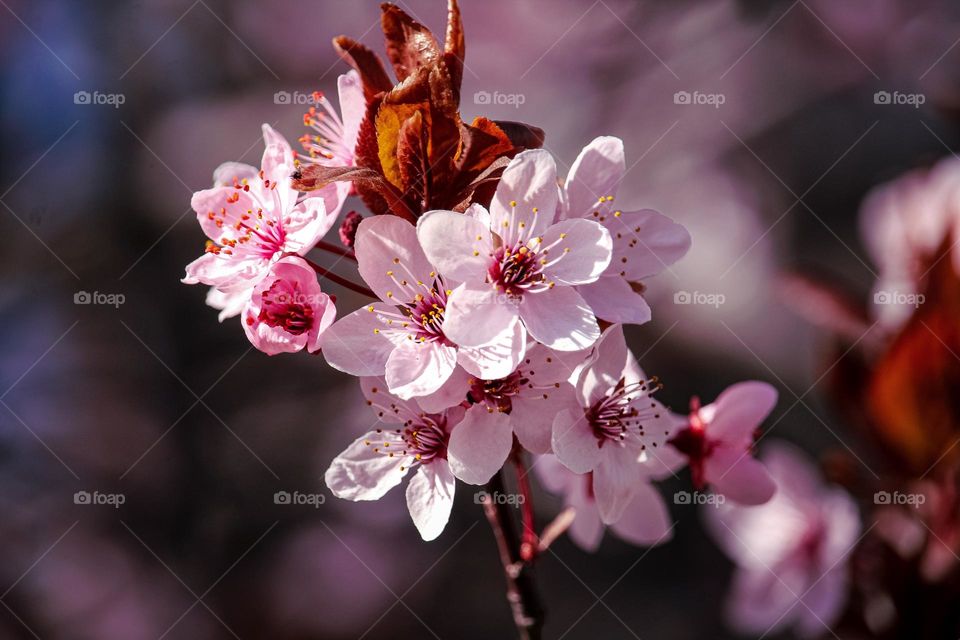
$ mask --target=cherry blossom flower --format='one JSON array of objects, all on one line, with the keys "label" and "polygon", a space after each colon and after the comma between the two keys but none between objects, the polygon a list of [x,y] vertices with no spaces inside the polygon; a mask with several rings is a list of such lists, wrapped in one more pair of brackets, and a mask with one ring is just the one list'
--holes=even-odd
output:
[{"label": "cherry blossom flower", "polygon": [[582,284],[576,288],[598,317],[610,322],[641,324],[651,320],[651,310],[642,295],[642,281],[657,274],[682,258],[692,245],[690,235],[683,226],[654,210],[620,211],[614,204],[614,198],[625,173],[623,141],[618,138],[605,136],[596,138],[582,150],[572,166],[565,184],[561,219],[584,218],[597,221],[606,227],[612,238],[612,260],[600,278],[591,283]]},{"label": "cherry blossom flower", "polygon": [[728,388],[710,405],[699,407],[699,399],[693,398],[688,424],[668,442],[688,459],[694,485],[698,490],[709,484],[718,492],[740,503],[754,505],[764,503],[773,496],[776,486],[764,466],[750,455],[756,430],[777,403],[777,392],[771,385],[761,382],[749,381],[736,384]]},{"label": "cherry blossom flower", "polygon": [[416,467],[416,472],[406,488],[407,505],[412,519],[424,540],[433,540],[441,534],[450,516],[455,488],[455,479],[447,459],[447,448],[451,430],[463,418],[463,407],[454,407],[439,414],[425,413],[414,403],[400,399],[386,391],[383,378],[361,378],[361,387],[369,405],[374,409],[382,425],[401,425],[397,428],[379,427],[360,437],[335,458],[325,474],[325,483],[337,497],[354,501],[378,500],[399,483],[412,468]]},{"label": "cherry blossom flower", "polygon": [[321,334],[333,323],[336,313],[335,305],[329,296],[322,292],[313,269],[305,260],[295,256],[287,256],[272,264],[266,276],[255,285],[242,314],[242,324],[248,338],[256,348],[270,355],[300,351],[305,348],[310,352],[319,351]]},{"label": "cherry blossom flower", "polygon": [[459,345],[483,347],[521,322],[533,338],[551,348],[564,351],[576,351],[593,345],[600,333],[594,314],[573,286],[596,281],[610,263],[612,241],[605,227],[595,222],[576,218],[553,224],[558,202],[555,162],[549,153],[540,149],[520,152],[506,167],[488,210],[473,204],[465,215],[451,211],[430,211],[418,220],[418,237],[429,260],[448,278],[464,283],[452,291],[447,305],[446,334]]},{"label": "cherry blossom flower", "polygon": [[801,637],[820,637],[841,615],[847,600],[848,569],[846,561],[860,534],[861,526],[855,502],[843,489],[825,486],[801,453],[789,446],[777,442],[766,450],[763,459],[780,490],[769,502],[760,506],[742,506],[729,502],[705,509],[706,522],[716,541],[738,566],[727,604],[727,613],[732,626],[747,634],[775,634],[791,626]]},{"label": "cherry blossom flower", "polygon": [[558,411],[553,423],[552,436],[553,452],[566,467],[577,474],[593,473],[592,485],[597,507],[602,521],[607,524],[617,523],[633,499],[646,474],[674,467],[679,462],[676,454],[661,446],[673,433],[678,424],[677,418],[650,396],[660,388],[657,379],[647,379],[626,346],[621,325],[613,325],[606,330],[595,346],[593,355],[580,373],[576,385],[578,409]]},{"label": "cherry blossom flower", "polygon": [[307,154],[303,160],[329,166],[355,166],[355,151],[360,127],[366,112],[366,103],[359,74],[352,70],[338,77],[339,105],[342,119],[328,99],[321,92],[314,92],[313,97],[316,105],[310,107],[304,115],[304,125],[311,128],[315,133],[303,135],[299,140]]},{"label": "cherry blossom flower", "polygon": [[[594,492],[592,473],[576,474],[569,470],[554,455],[545,455],[538,458],[532,467],[548,491],[563,495],[565,507],[574,507],[576,514],[568,532],[575,543],[586,551],[594,551],[599,547],[604,531],[604,524],[601,519]],[[660,493],[648,481],[641,481],[619,519],[610,525],[610,531],[625,541],[640,546],[654,546],[671,540],[673,527],[667,507]]]},{"label": "cherry blossom flower", "polygon": [[453,432],[449,446],[449,462],[457,477],[470,484],[485,484],[501,468],[511,452],[514,434],[525,449],[537,453],[549,452],[553,418],[559,410],[577,407],[573,386],[568,381],[575,364],[586,357],[585,353],[557,352],[538,344],[532,344],[515,370],[505,377],[489,380],[470,375],[459,368],[439,392],[432,397],[421,399],[420,403],[425,410],[467,400],[473,405],[467,410],[464,419]]},{"label": "cherry blossom flower", "polygon": [[[291,185],[291,175],[294,170],[294,154],[286,140],[265,123],[263,131],[266,147],[259,170],[241,163],[231,162],[221,165],[214,174],[215,187],[194,193],[191,203],[208,241],[205,254],[188,265],[183,282],[189,284],[203,283],[216,286],[224,295],[250,289],[267,271],[270,265],[287,253],[303,254],[310,250],[335,222],[345,195],[343,188],[326,188],[298,201],[298,193]],[[218,294],[213,301],[225,303],[225,309],[235,309]]]},{"label": "cherry blossom flower", "polygon": [[358,259],[360,275],[381,301],[362,308],[338,321],[325,333],[323,350],[328,362],[336,369],[357,376],[384,376],[389,390],[403,399],[430,394],[438,390],[453,372],[458,363],[472,374],[493,379],[509,375],[523,357],[525,348],[523,331],[519,324],[505,327],[480,348],[460,348],[447,334],[446,310],[450,293],[444,278],[427,259],[418,242],[416,231],[412,224],[395,216],[383,215],[366,218],[359,225],[355,250]]}]

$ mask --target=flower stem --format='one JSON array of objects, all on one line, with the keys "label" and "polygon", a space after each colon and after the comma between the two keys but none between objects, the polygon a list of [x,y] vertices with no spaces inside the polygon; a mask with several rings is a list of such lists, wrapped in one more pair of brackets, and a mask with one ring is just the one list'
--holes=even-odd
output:
[{"label": "flower stem", "polygon": [[325,278],[355,292],[368,296],[376,300],[379,299],[370,289],[362,285],[353,282],[326,269],[306,258],[303,258],[314,270],[321,278]]},{"label": "flower stem", "polygon": [[346,258],[355,262],[357,262],[357,257],[353,251],[349,249],[339,247],[331,243],[320,240],[315,246],[315,248]]},{"label": "flower stem", "polygon": [[535,559],[539,545],[539,541],[536,528],[531,489],[528,477],[528,471],[523,460],[523,450],[516,441],[511,457],[514,464],[518,482],[518,487],[523,498],[522,507],[522,523],[523,527],[520,550],[521,559],[525,562],[531,562]]},{"label": "flower stem", "polygon": [[505,490],[502,470],[486,486],[487,494],[483,506],[486,517],[490,524],[496,540],[507,585],[507,599],[512,611],[514,621],[520,640],[541,640],[545,614],[534,582],[532,565],[521,559],[521,544],[510,512],[513,507],[504,501],[492,499],[493,496],[503,495]]}]

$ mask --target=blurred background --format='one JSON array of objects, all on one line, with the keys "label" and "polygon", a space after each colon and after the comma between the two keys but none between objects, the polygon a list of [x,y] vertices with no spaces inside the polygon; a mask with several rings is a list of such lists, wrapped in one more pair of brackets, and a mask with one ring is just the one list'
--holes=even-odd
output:
[{"label": "blurred background", "polygon": [[[347,70],[328,43],[343,32],[382,52],[377,2],[329,0],[134,0],[129,2],[0,0],[0,230],[0,505],[0,638],[275,639],[510,638],[513,634],[495,543],[469,487],[461,484],[452,522],[438,541],[423,544],[409,520],[400,490],[373,504],[347,504],[328,495],[321,477],[331,458],[371,424],[355,381],[305,354],[271,358],[251,349],[236,318],[222,324],[204,302],[205,288],[180,285],[184,266],[202,251],[204,238],[189,207],[190,193],[210,185],[212,170],[225,159],[256,163],[262,151],[260,124],[267,121],[293,141],[303,132],[301,116],[311,90],[334,92],[337,75]],[[823,273],[865,301],[876,276],[858,233],[858,207],[869,189],[911,168],[928,166],[960,145],[960,7],[945,0],[654,1],[600,0],[462,0],[467,44],[462,113],[537,124],[564,172],[584,144],[604,133],[625,139],[629,172],[617,200],[632,208],[653,207],[687,225],[695,241],[686,259],[650,282],[654,320],[627,334],[645,370],[665,380],[661,400],[683,413],[691,394],[710,402],[725,386],[742,379],[763,379],[779,387],[782,399],[766,427],[810,452],[849,451],[870,465],[870,454],[828,404],[817,383],[830,355],[819,334],[784,304],[780,273],[795,269]],[[538,568],[551,638],[725,638],[721,607],[732,567],[704,532],[696,506],[672,504],[679,482],[662,487],[677,523],[672,543],[646,551],[608,537],[593,556],[562,538]],[[441,34],[446,10],[442,0],[412,0],[399,5]],[[324,496],[307,505],[275,504],[278,491]],[[537,489],[542,525],[559,507],[559,500]],[[327,284],[338,297],[342,313],[360,305],[358,296]]]}]

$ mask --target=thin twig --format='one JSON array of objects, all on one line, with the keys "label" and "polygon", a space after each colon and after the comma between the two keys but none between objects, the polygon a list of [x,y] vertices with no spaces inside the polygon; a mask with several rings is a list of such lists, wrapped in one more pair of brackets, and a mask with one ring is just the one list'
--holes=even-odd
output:
[{"label": "thin twig", "polygon": [[504,493],[503,471],[501,470],[486,486],[487,494],[484,500],[484,511],[494,533],[507,585],[507,597],[520,640],[541,640],[545,614],[535,587],[532,565],[522,561],[520,553],[520,544],[510,511],[513,507],[505,501],[493,499]]}]

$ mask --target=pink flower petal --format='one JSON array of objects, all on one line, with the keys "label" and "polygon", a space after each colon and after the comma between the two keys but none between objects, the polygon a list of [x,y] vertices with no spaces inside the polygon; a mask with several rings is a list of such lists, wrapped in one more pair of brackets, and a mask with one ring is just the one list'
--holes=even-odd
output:
[{"label": "pink flower petal", "polygon": [[601,520],[606,524],[611,524],[620,520],[638,488],[643,483],[636,452],[628,447],[621,447],[609,442],[602,452],[600,463],[593,469],[593,489]]},{"label": "pink flower petal", "polygon": [[607,396],[623,376],[629,355],[621,325],[612,325],[605,330],[594,348],[591,358],[580,374],[576,386],[582,406],[586,407],[591,406],[603,397]]},{"label": "pink flower petal", "polygon": [[[457,367],[439,389],[433,393],[415,398],[418,404],[426,413],[439,413],[447,408],[452,407],[465,401],[469,389],[471,376],[462,367]],[[462,355],[462,350],[458,353]]]},{"label": "pink flower petal", "polygon": [[366,501],[379,499],[400,482],[406,473],[407,466],[398,458],[392,458],[373,451],[376,443],[380,436],[376,431],[371,431],[353,442],[349,447],[336,457],[325,473],[325,483],[335,496],[354,501]]},{"label": "pink flower petal", "polygon": [[691,245],[691,238],[686,228],[660,213],[649,209],[632,212],[623,212],[620,216],[610,215],[606,217],[605,223],[613,238],[613,258],[607,273],[621,275],[630,281],[639,281],[662,271],[682,258],[688,251]]},{"label": "pink flower petal", "polygon": [[408,484],[406,491],[407,504],[411,517],[421,536],[426,541],[433,540],[441,534],[449,519],[453,503],[455,488],[455,479],[447,463],[441,459],[421,466]]},{"label": "pink flower petal", "polygon": [[598,203],[599,198],[615,195],[624,176],[625,166],[623,142],[619,138],[604,136],[593,140],[582,150],[571,167],[565,186],[568,203],[567,217],[584,217],[590,215]]},{"label": "pink flower petal", "polygon": [[764,465],[750,456],[747,451],[724,447],[718,447],[705,459],[705,478],[717,492],[736,502],[747,505],[757,505],[765,503],[773,497],[777,487]]},{"label": "pink flower petal", "polygon": [[[284,226],[286,233],[286,240],[285,244],[288,251],[305,254],[315,246],[327,233],[336,222],[339,212],[335,190],[333,190],[334,197],[330,199],[323,197],[311,197],[296,205],[291,209],[285,219]],[[327,208],[332,202],[335,208]]]},{"label": "pink flower petal", "polygon": [[526,346],[526,336],[521,322],[515,322],[491,342],[483,347],[460,347],[458,351],[458,361],[465,370],[477,377],[487,380],[495,380],[509,376],[513,372],[524,357]]},{"label": "pink flower petal", "polygon": [[612,531],[623,540],[639,546],[648,546],[661,544],[668,541],[672,538],[672,525],[669,512],[662,496],[652,485],[642,482],[636,486],[633,498],[625,509],[621,518],[611,526]]},{"label": "pink flower petal", "polygon": [[575,508],[575,518],[568,531],[570,538],[579,546],[587,552],[594,552],[599,548],[604,532],[604,525],[600,518],[596,502],[588,492],[590,485],[590,476],[572,474],[575,487],[567,494],[566,505]]},{"label": "pink flower petal", "polygon": [[387,360],[396,345],[383,333],[377,333],[384,325],[378,318],[378,313],[389,312],[389,308],[381,304],[370,305],[375,311],[369,311],[369,307],[362,308],[335,322],[323,335],[321,347],[328,364],[339,371],[357,376],[384,376]]},{"label": "pink flower petal", "polygon": [[521,237],[528,238],[542,235],[554,219],[558,203],[558,191],[555,161],[548,151],[541,149],[522,151],[514,157],[504,171],[490,206],[491,228],[511,247],[515,246]]},{"label": "pink flower petal", "polygon": [[413,340],[405,340],[394,349],[387,359],[385,367],[385,377],[390,391],[402,399],[431,394],[438,390],[452,373],[456,365],[457,349],[434,342],[421,342]]},{"label": "pink flower petal", "polygon": [[338,87],[339,103],[343,128],[343,146],[353,151],[356,146],[359,131],[362,121],[366,114],[366,103],[359,75],[354,69],[338,77]]},{"label": "pink flower petal", "polygon": [[554,418],[558,413],[567,410],[574,412],[579,409],[574,388],[565,381],[558,383],[560,387],[552,387],[546,390],[539,389],[528,393],[522,393],[512,399],[512,409],[510,415],[510,422],[521,444],[525,448],[534,453],[547,453],[551,448]]},{"label": "pink flower petal", "polygon": [[447,211],[430,211],[423,215],[417,222],[417,237],[431,263],[447,278],[460,282],[479,283],[485,281],[492,243],[489,227],[474,216]]},{"label": "pink flower petal", "polygon": [[396,303],[412,301],[417,293],[425,294],[426,290],[434,286],[434,269],[420,247],[415,227],[400,217],[384,215],[367,217],[360,224],[357,231],[355,249],[359,265],[360,275],[367,284],[383,301]]},{"label": "pink flower petal", "polygon": [[597,317],[612,323],[633,324],[643,324],[651,320],[651,310],[644,298],[633,290],[624,278],[615,275],[601,277],[595,282],[584,285],[578,286],[577,290],[593,311]]},{"label": "pink flower petal", "polygon": [[607,268],[610,263],[613,244],[609,232],[601,225],[593,221],[580,219],[569,219],[551,226],[543,233],[541,247],[550,248],[544,259],[549,260],[542,270],[546,278],[562,284],[584,284],[596,281]]},{"label": "pink flower petal", "polygon": [[461,346],[472,347],[482,347],[500,340],[503,335],[512,335],[519,320],[519,307],[502,297],[489,285],[471,285],[466,283],[453,290],[447,301],[442,331],[450,340]]},{"label": "pink flower petal", "polygon": [[513,442],[513,433],[508,416],[498,412],[489,412],[486,407],[477,405],[467,411],[465,417],[452,431],[447,451],[450,468],[455,476],[466,483],[477,485],[485,484],[502,467],[510,452]]},{"label": "pink flower petal", "polygon": [[551,440],[553,452],[560,461],[569,469],[575,473],[586,473],[594,470],[601,458],[601,451],[598,441],[591,428],[582,410],[576,412],[568,410],[562,410],[554,417]]},{"label": "pink flower petal", "polygon": [[734,445],[752,441],[754,431],[769,414],[777,403],[777,390],[767,383],[755,381],[747,381],[730,386],[712,403],[714,414],[707,428],[708,438]]},{"label": "pink flower petal", "polygon": [[592,346],[600,336],[600,331],[593,312],[573,287],[558,286],[536,293],[524,294],[519,307],[519,313],[530,335],[539,342],[551,348],[561,351],[576,351]]}]

